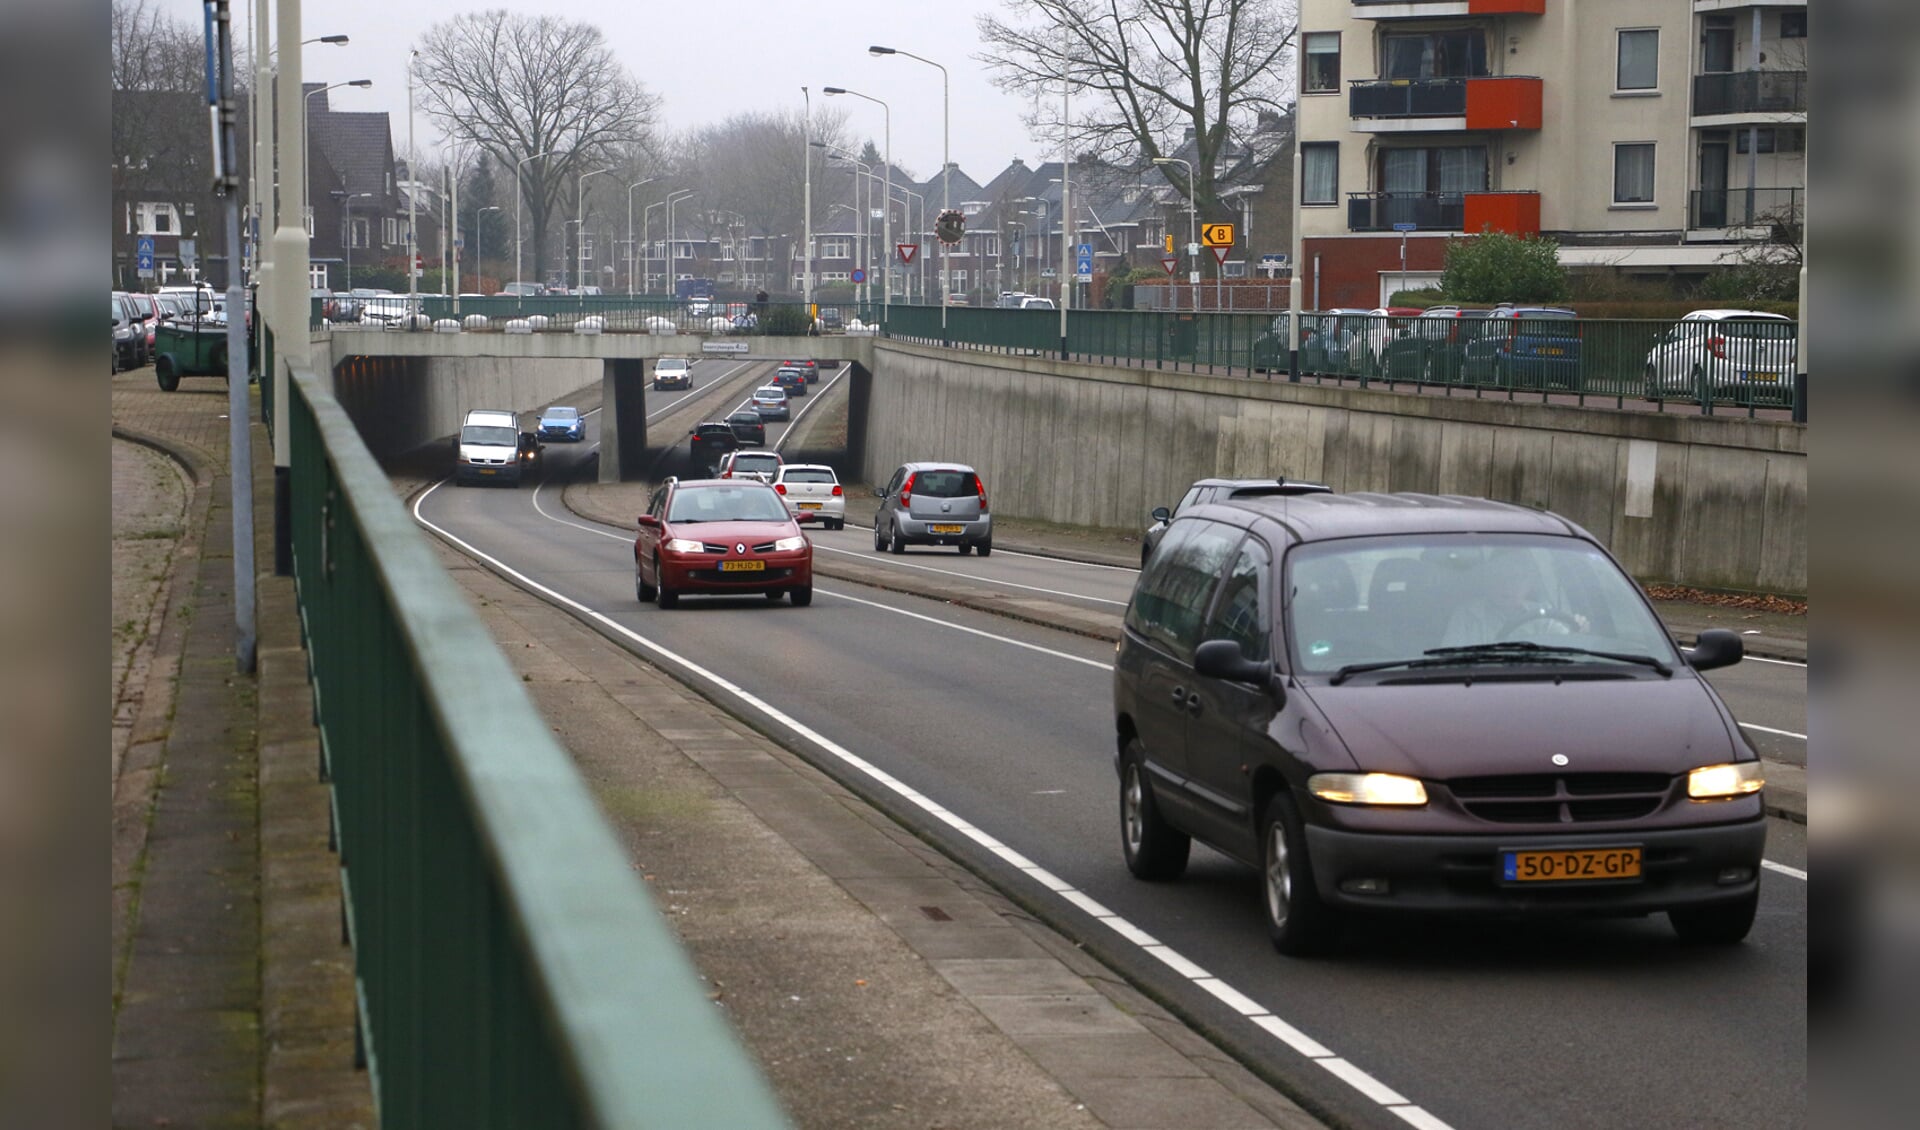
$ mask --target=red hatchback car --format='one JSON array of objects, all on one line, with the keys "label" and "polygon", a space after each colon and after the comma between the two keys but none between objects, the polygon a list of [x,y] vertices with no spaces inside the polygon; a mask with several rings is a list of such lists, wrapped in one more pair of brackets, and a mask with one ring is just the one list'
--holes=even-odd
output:
[{"label": "red hatchback car", "polygon": [[668,481],[652,494],[647,513],[640,516],[634,549],[637,597],[641,602],[656,601],[662,610],[674,608],[682,595],[759,592],[775,602],[786,593],[796,606],[808,606],[812,599],[812,547],[773,488],[757,481],[719,480]]}]

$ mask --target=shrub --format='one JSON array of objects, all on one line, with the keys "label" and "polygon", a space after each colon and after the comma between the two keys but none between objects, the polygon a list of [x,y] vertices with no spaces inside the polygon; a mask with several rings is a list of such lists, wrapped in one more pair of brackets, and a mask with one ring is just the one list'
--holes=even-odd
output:
[{"label": "shrub", "polygon": [[796,305],[771,305],[759,319],[760,332],[773,335],[789,335],[804,336],[811,332],[811,321],[804,307]]},{"label": "shrub", "polygon": [[1472,303],[1562,303],[1569,295],[1567,272],[1557,259],[1557,241],[1536,236],[1516,237],[1506,233],[1490,231],[1474,237],[1449,240],[1440,289],[1453,301]]},{"label": "shrub", "polygon": [[1429,307],[1452,301],[1441,290],[1434,288],[1395,291],[1388,299],[1388,306],[1425,309]]}]

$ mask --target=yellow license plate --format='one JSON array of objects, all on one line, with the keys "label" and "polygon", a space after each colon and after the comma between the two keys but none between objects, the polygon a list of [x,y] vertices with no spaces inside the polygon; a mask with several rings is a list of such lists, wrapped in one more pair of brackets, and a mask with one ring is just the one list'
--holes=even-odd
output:
[{"label": "yellow license plate", "polygon": [[1537,350],[1538,354],[1549,356],[1563,356],[1563,350],[1557,347],[1547,347]]},{"label": "yellow license plate", "polygon": [[1778,382],[1778,374],[1773,372],[1754,372],[1748,374],[1749,380],[1757,382]]},{"label": "yellow license plate", "polygon": [[822,509],[822,504],[815,502],[802,502],[798,504],[799,509],[803,510],[816,511]]},{"label": "yellow license plate", "polygon": [[964,532],[965,527],[961,525],[930,525],[929,531],[934,534],[960,534]]},{"label": "yellow license plate", "polygon": [[749,572],[764,571],[765,563],[760,560],[730,560],[720,562],[720,572]]},{"label": "yellow license plate", "polygon": [[497,472],[491,468],[481,468],[480,473],[484,475],[491,475]]},{"label": "yellow license plate", "polygon": [[1601,849],[1510,851],[1502,853],[1502,877],[1509,882],[1614,880],[1636,878],[1641,875],[1641,849],[1635,846]]}]

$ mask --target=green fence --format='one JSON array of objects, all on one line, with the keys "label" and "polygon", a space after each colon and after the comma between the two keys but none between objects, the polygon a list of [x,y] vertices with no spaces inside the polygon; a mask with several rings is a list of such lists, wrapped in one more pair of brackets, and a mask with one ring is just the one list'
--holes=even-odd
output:
[{"label": "green fence", "polygon": [[325,772],[331,783],[348,927],[356,964],[363,1041],[383,1128],[786,1126],[771,1090],[714,1005],[571,763],[323,382],[296,372],[290,386],[293,546]]}]

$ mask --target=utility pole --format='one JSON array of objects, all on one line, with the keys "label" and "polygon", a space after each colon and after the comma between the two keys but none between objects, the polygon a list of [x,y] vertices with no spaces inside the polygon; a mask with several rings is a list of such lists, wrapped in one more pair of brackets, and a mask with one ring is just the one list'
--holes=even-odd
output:
[{"label": "utility pole", "polygon": [[235,663],[238,673],[251,674],[256,666],[255,580],[247,337],[247,312],[241,276],[240,180],[237,174],[237,146],[232,67],[230,0],[208,0],[214,16],[206,31],[214,41],[207,44],[207,77],[210,108],[217,127],[213,156],[214,190],[224,198],[224,228],[227,264],[226,295],[227,313],[229,460],[235,617]]}]

